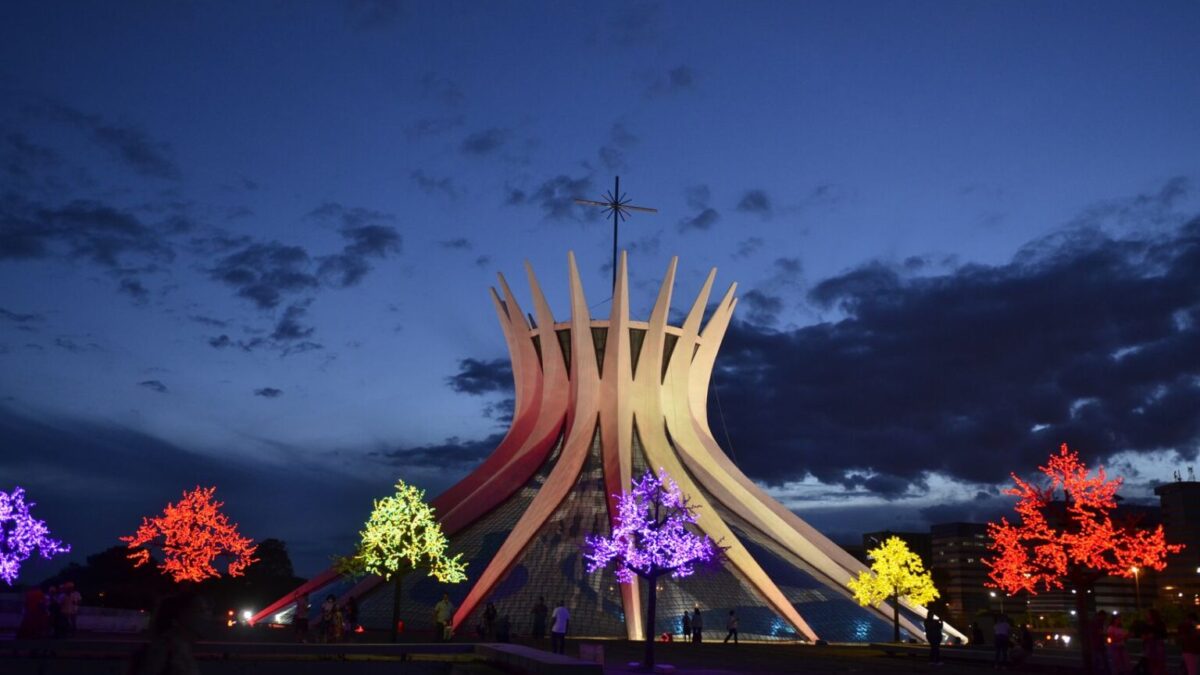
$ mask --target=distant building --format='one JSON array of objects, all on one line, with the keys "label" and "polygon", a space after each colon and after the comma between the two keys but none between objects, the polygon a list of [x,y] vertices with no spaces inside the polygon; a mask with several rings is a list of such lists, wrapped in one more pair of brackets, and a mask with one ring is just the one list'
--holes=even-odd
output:
[{"label": "distant building", "polygon": [[[988,580],[988,568],[981,562],[988,552],[987,525],[980,523],[959,523],[934,524],[931,529],[931,567],[935,584],[941,593],[940,601],[944,603],[946,614],[959,625],[969,625],[979,613],[988,611],[992,606],[992,598],[984,585]],[[1006,606],[1005,611],[1012,611]]]},{"label": "distant building", "polygon": [[[877,548],[890,537],[897,537],[904,541],[910,550],[919,555],[924,565],[929,570],[932,558],[932,541],[931,534],[922,532],[902,532],[887,530],[867,533],[862,535],[862,547],[864,551],[864,556],[872,549]],[[869,560],[864,559],[869,565]]]},{"label": "distant building", "polygon": [[1184,551],[1169,557],[1166,569],[1159,573],[1158,599],[1160,603],[1181,605],[1200,610],[1200,480],[1180,481],[1161,485],[1155,489],[1155,494],[1159,496],[1164,530],[1169,543],[1185,545]]}]

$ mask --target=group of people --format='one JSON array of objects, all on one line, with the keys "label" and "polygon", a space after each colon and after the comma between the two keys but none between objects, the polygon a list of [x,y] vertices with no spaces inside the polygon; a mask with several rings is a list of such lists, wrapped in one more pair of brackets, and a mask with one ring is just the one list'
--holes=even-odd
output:
[{"label": "group of people", "polygon": [[[692,612],[684,611],[680,621],[682,640],[698,644],[703,641],[704,617],[698,604]],[[734,645],[738,644],[739,622],[735,610],[730,609],[726,621],[727,633],[723,641],[726,645],[732,638]]]},{"label": "group of people", "polygon": [[66,582],[60,585],[51,585],[45,590],[36,586],[25,593],[22,620],[18,627],[17,637],[21,639],[64,638],[74,634],[77,629],[78,614],[82,603],[82,597],[73,582]]},{"label": "group of people", "polygon": [[[544,596],[539,596],[531,611],[531,637],[537,640],[544,639],[549,626],[552,650],[556,653],[563,653],[570,620],[570,614],[564,599],[551,611],[546,604]],[[493,601],[488,601],[475,628],[476,635],[482,640],[492,640],[500,642],[510,642],[512,635],[512,622],[509,613],[500,614]],[[448,594],[443,594],[442,599],[434,606],[433,615],[435,641],[449,640],[452,636],[454,606]]]},{"label": "group of people", "polygon": [[297,601],[292,621],[292,626],[298,641],[307,643],[313,636],[320,642],[342,642],[355,631],[358,625],[358,604],[356,599],[351,597],[344,603],[338,603],[335,596],[331,594],[326,597],[321,604],[314,635],[313,626],[310,625],[311,609],[309,597],[305,594],[300,596]]},{"label": "group of people", "polygon": [[[1167,671],[1166,644],[1169,634],[1167,626],[1160,613],[1152,608],[1146,611],[1144,619],[1132,621],[1127,628],[1118,614],[1110,615],[1104,611],[1097,612],[1094,619],[1088,626],[1088,642],[1091,653],[1093,671],[1099,675],[1122,675],[1139,671],[1151,675],[1165,675]],[[1182,653],[1183,664],[1187,675],[1200,675],[1200,619],[1196,612],[1191,612],[1179,623],[1176,633],[1176,641]],[[1141,640],[1141,656],[1138,663],[1134,663],[1127,647],[1127,640],[1138,636]]]}]

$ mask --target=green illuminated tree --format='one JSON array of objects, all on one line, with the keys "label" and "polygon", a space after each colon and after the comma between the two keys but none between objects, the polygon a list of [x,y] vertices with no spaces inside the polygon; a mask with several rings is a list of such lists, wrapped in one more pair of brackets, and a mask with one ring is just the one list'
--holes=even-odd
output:
[{"label": "green illuminated tree", "polygon": [[871,561],[871,572],[861,571],[858,577],[849,581],[848,585],[856,600],[863,606],[877,605],[890,598],[893,605],[894,642],[899,642],[899,601],[902,597],[915,604],[924,605],[940,596],[919,556],[910,550],[901,538],[889,537],[880,547],[867,551]]},{"label": "green illuminated tree", "polygon": [[461,562],[461,553],[450,558],[447,554],[448,541],[436,519],[434,508],[424,501],[424,491],[398,480],[394,495],[375,501],[373,510],[365,526],[356,553],[338,566],[345,571],[359,571],[380,576],[394,583],[393,615],[391,628],[392,642],[396,642],[403,577],[410,572],[423,570],[443,583],[459,583],[466,580],[466,563]]}]

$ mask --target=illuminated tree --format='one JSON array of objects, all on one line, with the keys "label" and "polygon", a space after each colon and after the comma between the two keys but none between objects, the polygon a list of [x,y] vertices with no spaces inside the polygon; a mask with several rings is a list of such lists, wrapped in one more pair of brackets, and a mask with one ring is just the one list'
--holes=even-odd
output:
[{"label": "illuminated tree", "polygon": [[629,584],[639,577],[647,580],[648,596],[646,625],[645,666],[652,669],[654,662],[654,650],[657,578],[668,574],[677,579],[693,574],[697,562],[713,562],[721,550],[707,535],[697,534],[690,529],[697,521],[694,509],[673,480],[660,470],[660,476],[648,470],[640,480],[634,478],[631,491],[619,495],[614,528],[610,537],[593,535],[586,538],[585,555],[590,573],[606,568],[611,563],[615,563],[615,575],[620,583]]},{"label": "illuminated tree", "polygon": [[1162,526],[1152,529],[1141,528],[1135,521],[1114,522],[1112,513],[1116,508],[1116,494],[1122,482],[1121,478],[1108,478],[1103,468],[1091,475],[1076,453],[1063,444],[1058,454],[1052,454],[1047,465],[1039,468],[1048,480],[1044,486],[1037,487],[1013,474],[1014,487],[1004,492],[1019,498],[1015,508],[1020,521],[1016,525],[1003,518],[999,524],[989,522],[990,548],[996,555],[983,561],[990,569],[990,586],[1011,594],[1023,590],[1031,594],[1063,588],[1065,582],[1075,591],[1080,637],[1086,668],[1090,668],[1091,649],[1088,643],[1088,613],[1087,598],[1097,580],[1108,575],[1131,578],[1137,570],[1147,568],[1163,570],[1167,555],[1182,550],[1182,545],[1167,544]]},{"label": "illuminated tree", "polygon": [[49,530],[44,521],[34,518],[30,513],[30,509],[37,504],[25,502],[25,491],[18,486],[10,493],[0,492],[0,576],[10,587],[17,577],[21,564],[36,552],[47,560],[54,555],[70,551],[70,546],[50,537]]},{"label": "illuminated tree", "polygon": [[871,572],[861,571],[858,577],[849,581],[848,585],[856,600],[863,606],[877,605],[889,599],[893,602],[893,641],[900,642],[899,621],[900,598],[914,604],[925,605],[941,596],[934,585],[929,572],[925,570],[920,557],[909,549],[904,541],[898,537],[888,537],[878,548],[867,551],[871,561]]},{"label": "illuminated tree", "polygon": [[427,569],[428,575],[443,583],[458,583],[466,580],[466,563],[461,562],[461,553],[450,558],[446,552],[449,543],[435,516],[435,509],[424,501],[424,491],[398,480],[395,494],[374,502],[374,508],[360,536],[360,542],[355,555],[338,561],[338,568],[347,573],[363,572],[377,575],[394,582],[392,629],[392,642],[396,641],[400,607],[402,579],[408,572]]},{"label": "illuminated tree", "polygon": [[240,576],[249,565],[257,560],[253,557],[256,547],[251,539],[240,535],[237,528],[221,510],[225,503],[213,500],[216,487],[204,488],[197,487],[192,491],[183,493],[183,498],[176,504],[168,503],[162,515],[143,520],[135,535],[120,537],[132,552],[127,555],[138,567],[152,561],[151,546],[160,549],[164,558],[159,568],[176,582],[197,582],[221,576],[212,564],[218,558],[228,558],[227,571],[230,576]]}]

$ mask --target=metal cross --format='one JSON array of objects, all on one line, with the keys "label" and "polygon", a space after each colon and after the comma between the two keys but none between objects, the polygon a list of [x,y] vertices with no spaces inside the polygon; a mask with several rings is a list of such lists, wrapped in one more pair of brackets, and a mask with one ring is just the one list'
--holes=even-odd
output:
[{"label": "metal cross", "polygon": [[620,192],[619,176],[616,175],[614,189],[610,192],[605,192],[604,201],[598,201],[576,198],[575,203],[583,205],[603,207],[613,216],[613,260],[612,265],[614,294],[616,287],[617,262],[618,250],[618,223],[627,219],[630,211],[636,211],[650,213],[657,213],[657,209],[653,208],[631,205],[625,195]]}]

